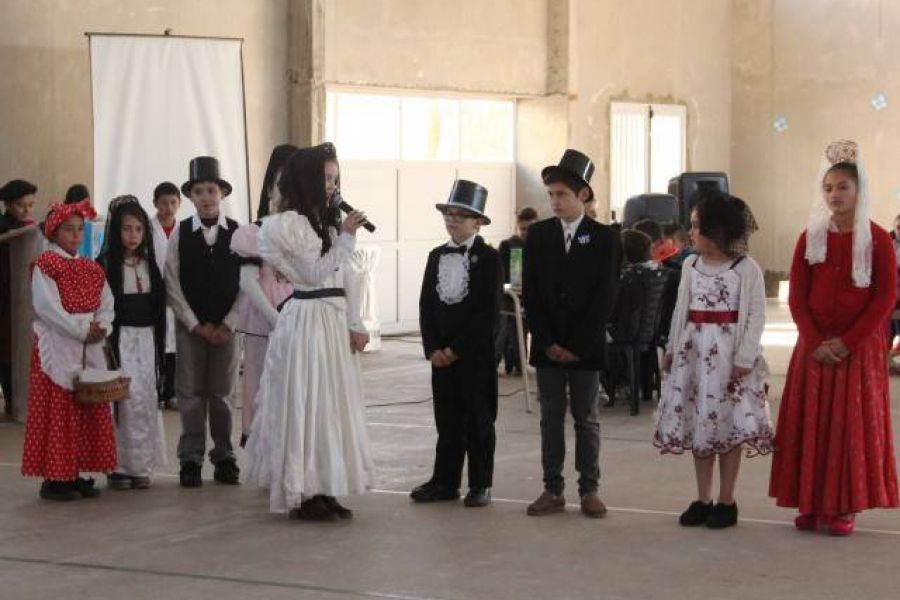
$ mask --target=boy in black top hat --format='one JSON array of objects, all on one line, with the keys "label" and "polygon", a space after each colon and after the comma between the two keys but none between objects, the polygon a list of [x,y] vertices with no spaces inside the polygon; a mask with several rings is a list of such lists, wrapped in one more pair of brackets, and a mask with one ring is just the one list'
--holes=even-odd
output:
[{"label": "boy in black top hat", "polygon": [[442,214],[451,240],[431,251],[426,266],[420,298],[420,324],[425,355],[432,364],[432,385],[435,420],[438,436],[433,476],[429,481],[413,490],[411,497],[416,503],[458,499],[464,460],[468,456],[468,491],[464,504],[473,508],[490,504],[493,470],[498,387],[494,356],[494,330],[498,319],[502,277],[499,254],[477,235],[481,225],[491,223],[484,210],[488,190],[473,182],[459,179],[454,185],[447,203],[435,205]]},{"label": "boy in black top hat", "polygon": [[180,481],[183,487],[198,487],[202,485],[201,470],[205,449],[207,413],[214,447],[209,454],[215,468],[214,479],[220,483],[238,484],[239,476],[231,439],[232,420],[231,404],[237,380],[239,353],[233,333],[238,319],[239,260],[230,250],[230,239],[238,224],[221,213],[220,206],[222,199],[231,193],[231,185],[220,177],[218,160],[211,157],[196,157],[190,163],[190,179],[182,187],[182,191],[195,205],[197,213],[192,217],[182,221],[170,237],[165,269],[165,279],[168,301],[176,316],[176,345],[178,357],[175,384],[183,431],[178,444],[178,457],[181,464]]},{"label": "boy in black top hat", "polygon": [[586,217],[584,204],[594,198],[589,183],[594,167],[590,159],[579,151],[567,150],[559,164],[545,168],[542,173],[554,217],[531,225],[526,240],[524,258],[524,300],[527,319],[532,336],[530,363],[536,367],[540,399],[543,478],[545,491],[527,510],[527,515],[538,516],[565,510],[563,470],[565,455],[564,425],[567,405],[571,406],[576,436],[575,461],[582,512],[589,517],[602,517],[607,510],[598,495],[600,431],[598,414],[599,372],[605,365],[606,324],[615,302],[620,264],[620,244],[618,235],[610,228]]}]

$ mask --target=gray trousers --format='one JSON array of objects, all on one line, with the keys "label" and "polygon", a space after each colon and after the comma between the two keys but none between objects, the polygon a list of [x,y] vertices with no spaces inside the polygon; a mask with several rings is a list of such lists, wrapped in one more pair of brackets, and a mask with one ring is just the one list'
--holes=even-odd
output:
[{"label": "gray trousers", "polygon": [[239,361],[239,346],[234,335],[227,344],[219,346],[212,345],[200,337],[191,333],[179,322],[176,326],[176,343],[178,359],[176,365],[175,387],[182,427],[182,432],[177,448],[179,463],[190,463],[203,464],[206,442],[206,424],[208,415],[210,435],[213,441],[213,448],[208,455],[213,463],[235,459],[231,440],[232,426],[232,403],[237,381]]},{"label": "gray trousers", "polygon": [[537,368],[537,375],[540,401],[543,479],[546,491],[556,495],[562,494],[564,487],[563,469],[566,451],[565,444],[565,418],[567,406],[571,402],[571,411],[574,421],[576,445],[575,450],[575,468],[579,474],[578,487],[580,496],[597,492],[600,475],[599,462],[600,440],[600,428],[598,412],[599,371],[560,368]]}]

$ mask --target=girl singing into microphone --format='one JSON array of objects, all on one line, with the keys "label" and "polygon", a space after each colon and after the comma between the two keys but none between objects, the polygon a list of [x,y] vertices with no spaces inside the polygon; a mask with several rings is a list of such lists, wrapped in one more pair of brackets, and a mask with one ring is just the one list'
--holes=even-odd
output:
[{"label": "girl singing into microphone", "polygon": [[270,490],[270,511],[287,512],[292,519],[327,521],[352,518],[352,512],[337,502],[336,497],[359,493],[371,488],[374,470],[366,427],[359,362],[356,354],[364,349],[369,339],[361,319],[359,292],[347,267],[364,214],[353,211],[340,222],[333,196],[339,182],[339,168],[333,144],[326,144],[298,151],[289,159],[278,182],[284,211],[264,221],[259,236],[260,255],[294,286],[294,292],[283,308],[270,338],[258,397],[257,408],[247,446],[251,455],[250,480]]}]

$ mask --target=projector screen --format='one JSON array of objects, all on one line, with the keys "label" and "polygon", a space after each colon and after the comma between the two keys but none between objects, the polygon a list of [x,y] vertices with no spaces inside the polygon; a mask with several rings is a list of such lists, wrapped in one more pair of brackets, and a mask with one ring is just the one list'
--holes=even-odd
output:
[{"label": "projector screen", "polygon": [[[89,38],[91,62],[94,148],[94,187],[92,197],[97,212],[104,214],[111,199],[117,195],[130,194],[137,196],[148,213],[153,216],[152,191],[161,181],[171,181],[179,187],[188,179],[188,164],[192,157],[203,155],[215,156],[220,162],[221,177],[233,185],[233,191],[223,204],[223,213],[245,224],[249,215],[249,202],[241,44],[240,40],[93,34]],[[184,197],[178,218],[193,214],[193,205]]]}]

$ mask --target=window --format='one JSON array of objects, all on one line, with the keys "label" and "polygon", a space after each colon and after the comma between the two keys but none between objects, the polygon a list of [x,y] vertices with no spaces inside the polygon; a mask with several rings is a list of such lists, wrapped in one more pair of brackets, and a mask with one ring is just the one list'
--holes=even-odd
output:
[{"label": "window", "polygon": [[677,105],[613,102],[611,106],[610,143],[611,168],[610,173],[610,205],[612,210],[621,211],[629,197],[645,193],[667,193],[669,179],[682,173],[685,169],[686,107]]},{"label": "window", "polygon": [[475,99],[439,98],[417,96],[403,97],[360,93],[328,92],[326,100],[326,138],[336,144],[342,158],[364,160],[511,162],[514,157],[514,105],[512,101]]}]

